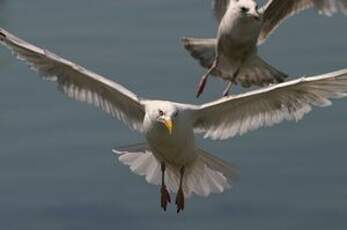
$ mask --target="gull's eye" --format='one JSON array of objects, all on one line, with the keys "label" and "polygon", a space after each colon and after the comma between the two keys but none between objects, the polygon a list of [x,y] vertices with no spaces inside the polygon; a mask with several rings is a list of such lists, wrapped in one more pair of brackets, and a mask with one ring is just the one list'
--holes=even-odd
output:
[{"label": "gull's eye", "polygon": [[259,8],[257,4],[255,7],[256,12],[257,11],[258,11]]},{"label": "gull's eye", "polygon": [[163,116],[164,114],[165,113],[161,110],[159,110],[159,116]]},{"label": "gull's eye", "polygon": [[173,117],[177,117],[179,113],[177,110],[173,115]]}]

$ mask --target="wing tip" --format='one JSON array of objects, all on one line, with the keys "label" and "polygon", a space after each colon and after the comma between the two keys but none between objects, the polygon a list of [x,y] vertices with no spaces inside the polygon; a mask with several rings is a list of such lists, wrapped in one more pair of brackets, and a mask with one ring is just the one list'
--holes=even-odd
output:
[{"label": "wing tip", "polygon": [[3,41],[7,38],[7,37],[4,30],[0,28],[0,40]]},{"label": "wing tip", "polygon": [[180,42],[185,43],[187,42],[189,38],[185,36],[184,36],[180,38]]},{"label": "wing tip", "polygon": [[181,45],[182,44],[185,48],[185,49],[189,50],[191,49],[191,45],[190,38],[188,37],[184,37],[180,38]]}]

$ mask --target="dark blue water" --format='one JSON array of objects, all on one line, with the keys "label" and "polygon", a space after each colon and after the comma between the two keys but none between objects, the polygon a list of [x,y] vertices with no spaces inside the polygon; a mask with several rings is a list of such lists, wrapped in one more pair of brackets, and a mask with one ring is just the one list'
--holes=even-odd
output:
[{"label": "dark blue water", "polygon": [[[240,166],[241,178],[232,191],[205,199],[195,197],[189,200],[185,211],[177,217],[173,205],[166,214],[159,209],[159,188],[145,183],[144,179],[129,172],[128,168],[117,162],[111,152],[112,147],[144,141],[142,136],[130,131],[127,127],[92,107],[71,101],[55,90],[55,85],[41,80],[21,62],[15,60],[6,49],[0,48],[0,137],[1,141],[0,162],[0,229],[50,229],[223,229],[315,229],[347,229],[347,199],[347,100],[335,101],[332,107],[316,109],[298,123],[284,123],[271,128],[263,129],[223,142],[198,139],[204,149]],[[223,83],[213,78],[203,98],[198,100],[193,97],[196,82],[204,71],[190,58],[178,41],[182,35],[213,37],[217,28],[211,13],[209,0],[171,1],[156,0],[138,1],[117,0],[94,1],[0,0],[0,25],[23,38],[57,53],[118,82],[144,97],[160,98],[192,103],[202,103],[220,96]],[[327,72],[347,67],[347,18],[339,15],[330,18],[319,16],[314,11],[308,11],[285,22],[260,49],[261,55],[273,65],[295,77]]]}]

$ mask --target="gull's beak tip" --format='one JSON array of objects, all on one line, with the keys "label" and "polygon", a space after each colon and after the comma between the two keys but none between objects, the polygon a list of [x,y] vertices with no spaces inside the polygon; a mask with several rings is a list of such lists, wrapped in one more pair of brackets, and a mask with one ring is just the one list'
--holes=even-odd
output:
[{"label": "gull's beak tip", "polygon": [[167,129],[170,135],[172,134],[173,124],[171,118],[164,118],[162,121],[162,122]]},{"label": "gull's beak tip", "polygon": [[170,135],[172,135],[172,127],[173,129],[172,120],[171,119],[167,119],[165,122],[165,126],[166,126],[168,130]]}]

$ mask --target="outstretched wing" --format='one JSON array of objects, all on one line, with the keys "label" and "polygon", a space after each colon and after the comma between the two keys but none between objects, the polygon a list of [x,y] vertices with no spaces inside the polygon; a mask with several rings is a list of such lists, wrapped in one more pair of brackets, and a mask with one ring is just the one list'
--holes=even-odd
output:
[{"label": "outstretched wing", "polygon": [[213,0],[212,5],[214,13],[215,16],[219,24],[222,19],[224,15],[227,10],[228,5],[230,0]]},{"label": "outstretched wing", "polygon": [[58,83],[58,87],[63,93],[69,97],[79,101],[89,103],[101,108],[105,112],[121,120],[135,130],[142,131],[142,124],[145,113],[143,105],[138,97],[133,93],[117,83],[107,79],[76,64],[60,57],[55,54],[28,43],[18,38],[6,31],[0,28],[0,43],[12,50],[16,57],[28,63],[31,68],[37,71],[41,74],[43,79],[54,81]]},{"label": "outstretched wing", "polygon": [[315,7],[320,14],[324,14],[329,16],[336,12],[339,7],[343,13],[347,14],[347,0],[284,0],[269,0],[266,4],[260,11],[263,15],[263,25],[258,39],[258,43],[264,42],[268,35],[280,25],[280,23],[290,16],[300,12],[311,7]]},{"label": "outstretched wing", "polygon": [[306,113],[310,112],[312,105],[324,107],[331,104],[329,98],[337,98],[347,96],[347,69],[338,71],[319,76],[311,77],[305,77],[295,80],[279,84],[263,89],[257,90],[236,96],[232,96],[202,105],[198,108],[192,108],[193,126],[196,132],[203,133],[205,138],[218,139],[226,139],[234,136],[238,134],[241,135],[249,131],[254,130],[263,126],[271,126],[286,120],[300,120]]}]

